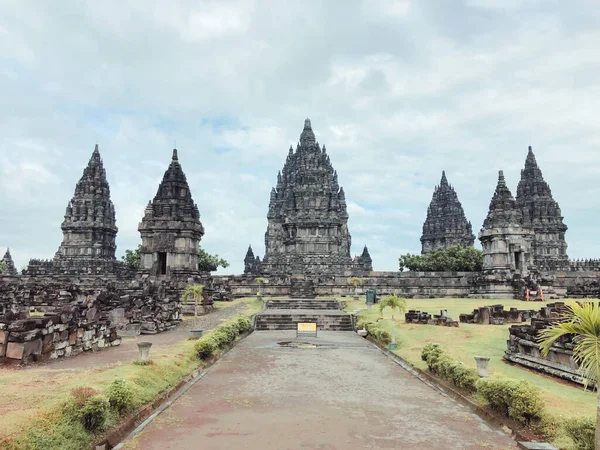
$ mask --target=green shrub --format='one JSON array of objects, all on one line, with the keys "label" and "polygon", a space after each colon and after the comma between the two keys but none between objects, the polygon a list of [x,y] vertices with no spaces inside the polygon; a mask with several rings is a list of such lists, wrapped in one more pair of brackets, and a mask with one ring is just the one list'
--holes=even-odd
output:
[{"label": "green shrub", "polygon": [[539,422],[544,414],[544,405],[539,388],[526,381],[499,377],[480,379],[476,384],[477,391],[489,404],[491,408],[511,418],[524,425],[529,425],[535,422]]},{"label": "green shrub", "polygon": [[423,348],[421,353],[421,357],[422,361],[429,362],[430,359],[438,357],[444,352],[440,344],[436,343],[427,343]]},{"label": "green shrub", "polygon": [[219,328],[218,328],[213,332],[212,332],[210,336],[212,337],[218,347],[221,348],[225,347],[230,341],[229,339],[229,335],[223,330]]},{"label": "green shrub", "polygon": [[245,317],[242,316],[237,319],[237,325],[240,333],[244,333],[252,330],[253,329],[251,320],[249,318]]},{"label": "green shrub", "polygon": [[460,362],[456,362],[450,371],[450,377],[455,385],[460,388],[468,390],[470,392],[476,392],[476,383],[480,378],[477,369],[467,366]]},{"label": "green shrub", "polygon": [[373,336],[376,341],[382,345],[387,345],[391,343],[391,336],[387,331],[372,327],[369,331],[369,333]]},{"label": "green shrub", "polygon": [[86,403],[75,413],[80,421],[88,431],[95,431],[103,428],[108,416],[110,406],[108,400],[103,395],[96,395],[87,400]]},{"label": "green shrub", "polygon": [[133,407],[134,395],[134,390],[130,382],[120,379],[112,382],[106,389],[105,393],[111,407],[120,414],[125,413]]},{"label": "green shrub", "polygon": [[218,348],[218,344],[214,338],[214,336],[209,335],[200,339],[195,343],[194,348],[195,353],[199,358],[203,360],[211,356],[216,349]]},{"label": "green shrub", "polygon": [[239,333],[239,329],[237,325],[237,322],[229,322],[219,326],[216,330],[226,333],[228,337],[228,343],[232,342],[235,340]]},{"label": "green shrub", "polygon": [[595,422],[594,417],[589,416],[587,417],[573,418],[565,421],[564,428],[567,434],[573,441],[577,450],[594,450]]}]

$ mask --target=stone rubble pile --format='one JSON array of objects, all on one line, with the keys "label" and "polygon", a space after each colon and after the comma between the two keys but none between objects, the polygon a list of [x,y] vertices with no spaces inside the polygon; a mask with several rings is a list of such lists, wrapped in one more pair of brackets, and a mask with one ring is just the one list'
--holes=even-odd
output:
[{"label": "stone rubble pile", "polygon": [[74,304],[61,307],[57,313],[37,317],[21,318],[23,314],[16,314],[10,311],[0,317],[0,362],[16,364],[22,364],[45,361],[78,354],[84,351],[94,351],[104,348],[119,345],[121,341],[114,326],[110,322],[100,311],[95,301],[89,303],[85,299]]},{"label": "stone rubble pile", "polygon": [[574,343],[571,336],[563,336],[554,343],[546,358],[542,357],[537,339],[541,331],[560,320],[564,314],[566,307],[564,303],[549,304],[537,311],[530,324],[512,325],[509,330],[509,338],[504,356],[506,360],[580,384],[584,384],[584,380],[573,357]]},{"label": "stone rubble pile", "polygon": [[428,313],[415,310],[409,310],[405,315],[405,321],[408,323],[423,324],[439,326],[458,327],[459,323],[448,316],[447,310],[441,310],[439,315],[432,315]]}]

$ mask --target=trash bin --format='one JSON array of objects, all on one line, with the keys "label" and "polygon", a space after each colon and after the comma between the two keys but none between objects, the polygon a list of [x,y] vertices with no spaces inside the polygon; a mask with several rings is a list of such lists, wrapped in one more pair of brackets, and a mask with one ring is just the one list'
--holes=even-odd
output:
[{"label": "trash bin", "polygon": [[366,292],[366,303],[368,303],[372,304],[376,303],[376,289],[374,288],[368,288]]}]

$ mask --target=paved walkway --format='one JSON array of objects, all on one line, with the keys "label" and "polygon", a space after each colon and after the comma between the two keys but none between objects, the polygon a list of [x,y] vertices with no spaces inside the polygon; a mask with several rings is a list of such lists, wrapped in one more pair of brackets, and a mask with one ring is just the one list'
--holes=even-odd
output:
[{"label": "paved walkway", "polygon": [[[352,449],[499,449],[517,448],[513,440],[489,426],[456,402],[433,390],[384,356],[378,349],[352,332],[320,332],[318,338],[297,340],[294,332],[271,331],[253,333],[213,366],[207,374],[133,439],[127,442],[126,449],[257,449],[317,449],[321,450]],[[298,346],[302,341],[310,344]]]},{"label": "paved walkway", "polygon": [[243,303],[221,308],[199,317],[186,319],[173,330],[153,335],[142,335],[135,337],[123,337],[121,345],[94,352],[84,352],[72,358],[64,358],[50,361],[44,364],[32,364],[21,369],[24,370],[44,367],[56,370],[81,370],[97,368],[106,368],[118,364],[135,360],[139,354],[137,343],[144,341],[154,343],[150,352],[157,354],[161,351],[168,351],[171,346],[189,337],[191,329],[202,329],[207,331],[212,329],[228,318],[244,311],[247,305]]}]

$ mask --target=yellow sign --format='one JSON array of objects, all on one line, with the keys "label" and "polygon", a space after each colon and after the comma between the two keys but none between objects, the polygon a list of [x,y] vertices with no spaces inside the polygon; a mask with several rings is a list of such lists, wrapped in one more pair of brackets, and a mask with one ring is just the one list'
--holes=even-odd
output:
[{"label": "yellow sign", "polygon": [[316,333],[317,329],[316,326],[317,324],[313,322],[309,322],[311,323],[297,323],[297,331],[300,332],[312,332]]}]

